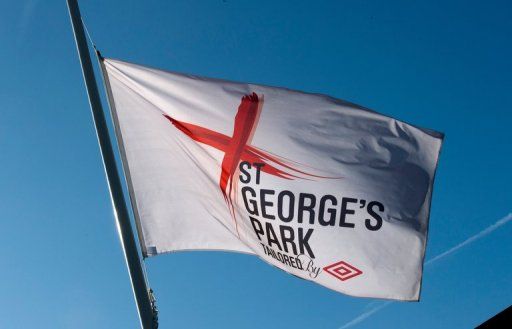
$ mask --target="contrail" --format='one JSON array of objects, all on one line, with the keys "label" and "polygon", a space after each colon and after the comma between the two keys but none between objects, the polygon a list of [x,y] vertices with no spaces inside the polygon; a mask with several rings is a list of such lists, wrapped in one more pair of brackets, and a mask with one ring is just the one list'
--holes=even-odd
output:
[{"label": "contrail", "polygon": [[502,218],[482,231],[467,239],[461,243],[442,253],[427,261],[424,265],[429,265],[438,260],[447,256],[468,245],[479,239],[480,239],[491,233],[500,227],[512,220],[512,213],[509,213],[508,215]]},{"label": "contrail", "polygon": [[[425,266],[431,265],[431,264],[454,253],[460,249],[488,235],[502,226],[506,224],[512,220],[512,213],[510,213],[497,221],[493,224],[476,234],[472,236],[464,241],[440,254],[425,262]],[[358,324],[382,309],[393,303],[393,301],[386,301],[362,313],[350,321],[341,326],[340,329],[350,328]]]},{"label": "contrail", "polygon": [[387,302],[383,302],[367,311],[364,312],[350,321],[343,325],[340,329],[344,329],[352,327],[363,321],[375,313],[386,307],[390,304],[394,302],[390,301],[385,301]]}]

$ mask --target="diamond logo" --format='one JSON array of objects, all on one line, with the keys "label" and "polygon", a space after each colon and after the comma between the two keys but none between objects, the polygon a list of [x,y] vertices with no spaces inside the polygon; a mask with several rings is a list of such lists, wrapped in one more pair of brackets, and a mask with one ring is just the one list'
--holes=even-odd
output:
[{"label": "diamond logo", "polygon": [[346,281],[347,280],[355,277],[362,274],[363,272],[355,267],[343,261],[341,261],[327,266],[323,268],[323,270],[332,275],[338,279],[342,281]]}]

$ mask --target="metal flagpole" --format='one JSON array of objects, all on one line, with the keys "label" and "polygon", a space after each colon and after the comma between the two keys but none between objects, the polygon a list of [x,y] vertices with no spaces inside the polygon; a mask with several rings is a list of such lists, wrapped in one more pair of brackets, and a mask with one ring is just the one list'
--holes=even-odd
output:
[{"label": "metal flagpole", "polygon": [[118,231],[120,238],[137,306],[142,329],[153,329],[158,326],[156,317],[153,311],[154,301],[146,283],[139,254],[137,249],[121,184],[111,143],[108,129],[97,86],[82,22],[77,0],[67,0],[68,7],[84,78],[100,148],[108,183]]}]

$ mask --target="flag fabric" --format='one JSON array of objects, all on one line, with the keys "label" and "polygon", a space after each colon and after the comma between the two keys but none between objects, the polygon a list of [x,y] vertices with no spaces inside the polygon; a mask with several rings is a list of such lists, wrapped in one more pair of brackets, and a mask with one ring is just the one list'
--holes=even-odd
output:
[{"label": "flag fabric", "polygon": [[169,72],[112,59],[104,59],[102,64],[141,245],[144,255],[151,256],[182,250],[221,250],[253,254],[288,273],[349,295],[414,301],[419,299],[434,176],[443,137],[441,133],[413,126],[353,104],[326,96],[273,87],[211,79]]}]

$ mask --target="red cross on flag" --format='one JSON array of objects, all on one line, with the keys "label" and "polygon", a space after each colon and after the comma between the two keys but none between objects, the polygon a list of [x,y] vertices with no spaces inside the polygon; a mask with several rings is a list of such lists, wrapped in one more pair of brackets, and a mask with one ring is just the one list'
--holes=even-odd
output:
[{"label": "red cross on flag", "polygon": [[203,78],[164,71],[106,58],[103,63],[110,103],[142,249],[147,257],[179,250],[219,250],[250,253],[287,272],[349,295],[404,300],[418,300],[420,289],[434,175],[442,142],[442,134],[410,125],[350,103],[325,96],[271,87]]}]

